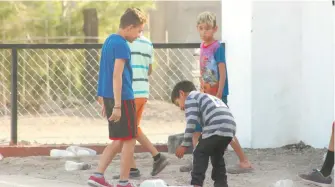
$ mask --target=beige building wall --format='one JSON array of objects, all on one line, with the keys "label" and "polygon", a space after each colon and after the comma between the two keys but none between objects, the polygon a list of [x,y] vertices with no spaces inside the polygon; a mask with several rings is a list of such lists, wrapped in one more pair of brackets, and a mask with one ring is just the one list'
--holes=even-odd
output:
[{"label": "beige building wall", "polygon": [[[217,17],[217,23],[221,24],[221,1],[156,1],[156,9],[151,11],[149,14],[150,20],[149,24],[150,38],[153,43],[201,43],[196,27],[196,20],[198,14],[204,11],[210,11],[215,13]],[[179,80],[190,80],[196,83],[199,72],[198,71],[198,60],[194,55],[195,49],[155,49],[155,69],[150,81],[151,88],[151,96],[155,99],[164,100],[168,101],[173,87]],[[215,38],[221,40],[221,27],[220,26]]]}]

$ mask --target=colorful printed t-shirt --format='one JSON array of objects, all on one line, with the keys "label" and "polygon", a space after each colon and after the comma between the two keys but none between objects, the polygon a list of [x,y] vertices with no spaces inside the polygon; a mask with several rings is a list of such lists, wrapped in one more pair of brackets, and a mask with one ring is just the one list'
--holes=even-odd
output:
[{"label": "colorful printed t-shirt", "polygon": [[[226,64],[225,54],[225,50],[223,46],[219,41],[216,41],[211,44],[207,46],[205,46],[203,42],[200,47],[200,61],[201,83],[201,87],[203,92],[213,95],[216,95],[217,92],[219,87],[219,81],[220,77],[218,67],[218,63],[224,63]],[[226,79],[223,90],[222,95],[223,97],[229,95],[227,67],[226,69]]]}]

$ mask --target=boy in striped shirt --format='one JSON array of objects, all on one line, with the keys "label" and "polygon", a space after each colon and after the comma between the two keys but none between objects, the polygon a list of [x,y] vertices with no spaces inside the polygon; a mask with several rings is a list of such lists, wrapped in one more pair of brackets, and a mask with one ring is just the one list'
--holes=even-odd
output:
[{"label": "boy in striped shirt", "polygon": [[171,101],[185,111],[186,120],[187,124],[184,135],[184,139],[180,147],[177,148],[176,155],[179,159],[183,157],[187,147],[192,146],[192,141],[193,133],[195,133],[196,125],[201,124],[203,130],[196,146],[193,152],[193,169],[191,173],[192,180],[191,181],[191,185],[198,187],[203,186],[206,171],[208,167],[209,157],[213,166],[212,173],[212,178],[214,181],[214,187],[228,187],[225,163],[223,156],[225,151],[235,134],[236,130],[236,124],[233,116],[230,110],[222,100],[214,96],[197,91],[193,83],[189,81],[180,81],[174,88],[171,95]]}]

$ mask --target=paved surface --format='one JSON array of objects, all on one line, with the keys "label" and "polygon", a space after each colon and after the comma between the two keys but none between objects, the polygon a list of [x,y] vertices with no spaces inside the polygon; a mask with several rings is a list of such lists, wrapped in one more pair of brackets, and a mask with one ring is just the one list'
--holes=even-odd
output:
[{"label": "paved surface", "polygon": [[85,185],[80,185],[72,183],[65,182],[54,180],[49,180],[36,178],[27,176],[17,175],[0,175],[0,186],[3,187],[88,187]]}]

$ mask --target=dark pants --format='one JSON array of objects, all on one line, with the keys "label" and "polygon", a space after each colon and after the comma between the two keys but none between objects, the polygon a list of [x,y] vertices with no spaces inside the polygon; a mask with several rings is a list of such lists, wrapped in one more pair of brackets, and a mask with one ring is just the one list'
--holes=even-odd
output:
[{"label": "dark pants", "polygon": [[193,169],[191,173],[192,180],[191,181],[191,185],[195,185],[202,186],[205,179],[205,174],[208,167],[209,158],[211,159],[212,167],[213,165],[212,173],[211,177],[214,182],[214,187],[228,187],[225,163],[223,156],[225,151],[232,139],[231,137],[224,137],[215,135],[205,139],[202,139],[202,135],[199,139],[199,141],[193,153]]}]

